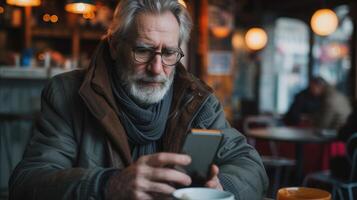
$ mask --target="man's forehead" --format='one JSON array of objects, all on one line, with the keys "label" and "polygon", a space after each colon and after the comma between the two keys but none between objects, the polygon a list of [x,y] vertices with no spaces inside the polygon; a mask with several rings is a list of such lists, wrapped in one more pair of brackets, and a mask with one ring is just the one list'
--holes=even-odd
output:
[{"label": "man's forehead", "polygon": [[161,14],[149,13],[142,13],[136,16],[132,34],[130,33],[131,41],[135,44],[157,45],[157,43],[164,43],[169,46],[177,46],[179,39],[179,25],[174,15],[170,12],[165,12]]}]

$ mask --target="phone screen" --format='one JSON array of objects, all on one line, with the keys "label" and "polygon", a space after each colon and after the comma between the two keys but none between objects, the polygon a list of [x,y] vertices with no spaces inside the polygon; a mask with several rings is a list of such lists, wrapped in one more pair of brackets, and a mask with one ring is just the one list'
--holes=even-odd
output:
[{"label": "phone screen", "polygon": [[194,129],[192,129],[190,134],[187,135],[185,142],[182,149],[182,153],[187,154],[191,156],[192,162],[188,166],[184,167],[186,173],[191,176],[194,185],[201,186],[206,182],[210,174],[210,169],[219,146],[222,139],[222,133],[218,130]]}]

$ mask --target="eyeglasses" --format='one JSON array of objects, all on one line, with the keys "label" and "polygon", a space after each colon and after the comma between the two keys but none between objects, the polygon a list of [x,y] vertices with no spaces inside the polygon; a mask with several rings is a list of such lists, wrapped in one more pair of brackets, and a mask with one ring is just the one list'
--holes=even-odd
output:
[{"label": "eyeglasses", "polygon": [[157,55],[160,55],[162,59],[162,64],[166,66],[174,66],[179,63],[179,62],[184,55],[181,49],[180,48],[176,49],[162,49],[162,51],[158,53],[155,49],[146,47],[134,47],[132,49],[134,56],[135,61],[141,64],[148,63]]}]

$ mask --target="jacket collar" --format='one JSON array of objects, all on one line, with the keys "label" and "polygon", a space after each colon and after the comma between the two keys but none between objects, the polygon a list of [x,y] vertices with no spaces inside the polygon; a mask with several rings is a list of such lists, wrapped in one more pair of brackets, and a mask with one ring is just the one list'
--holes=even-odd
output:
[{"label": "jacket collar", "polygon": [[163,151],[168,152],[172,152],[179,153],[185,139],[187,135],[190,131],[192,121],[208,97],[213,91],[210,87],[193,76],[192,74],[188,73],[182,65],[178,65],[176,69],[176,76],[174,82],[174,94],[170,112],[170,116],[167,122],[166,132],[162,140],[162,145]]},{"label": "jacket collar", "polygon": [[[100,122],[106,131],[107,135],[115,149],[120,154],[125,166],[129,165],[132,161],[130,149],[125,131],[116,113],[117,113],[118,109],[115,103],[110,84],[107,68],[114,66],[114,62],[110,57],[109,46],[107,42],[103,40],[100,43],[94,55],[79,91],[79,93],[86,105],[95,118]],[[116,160],[111,154],[111,160]]]}]

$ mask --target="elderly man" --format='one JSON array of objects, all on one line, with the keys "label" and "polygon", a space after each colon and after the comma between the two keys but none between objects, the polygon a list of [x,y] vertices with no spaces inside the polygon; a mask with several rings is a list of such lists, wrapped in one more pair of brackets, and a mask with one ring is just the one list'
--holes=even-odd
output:
[{"label": "elderly man", "polygon": [[190,157],[179,153],[184,140],[191,128],[219,129],[225,135],[211,168],[211,175],[204,186],[233,192],[237,199],[261,199],[267,187],[267,179],[265,171],[258,154],[246,141],[242,135],[230,127],[224,116],[222,107],[209,87],[187,72],[179,60],[184,56],[179,46],[188,39],[191,23],[187,10],[175,0],[121,0],[115,12],[113,22],[108,31],[107,39],[101,42],[88,69],[70,72],[54,77],[43,91],[42,102],[42,115],[24,157],[15,170],[10,181],[10,199],[160,199],[171,194],[177,186],[189,186],[192,181],[190,176],[167,166],[185,166],[191,162]]}]

